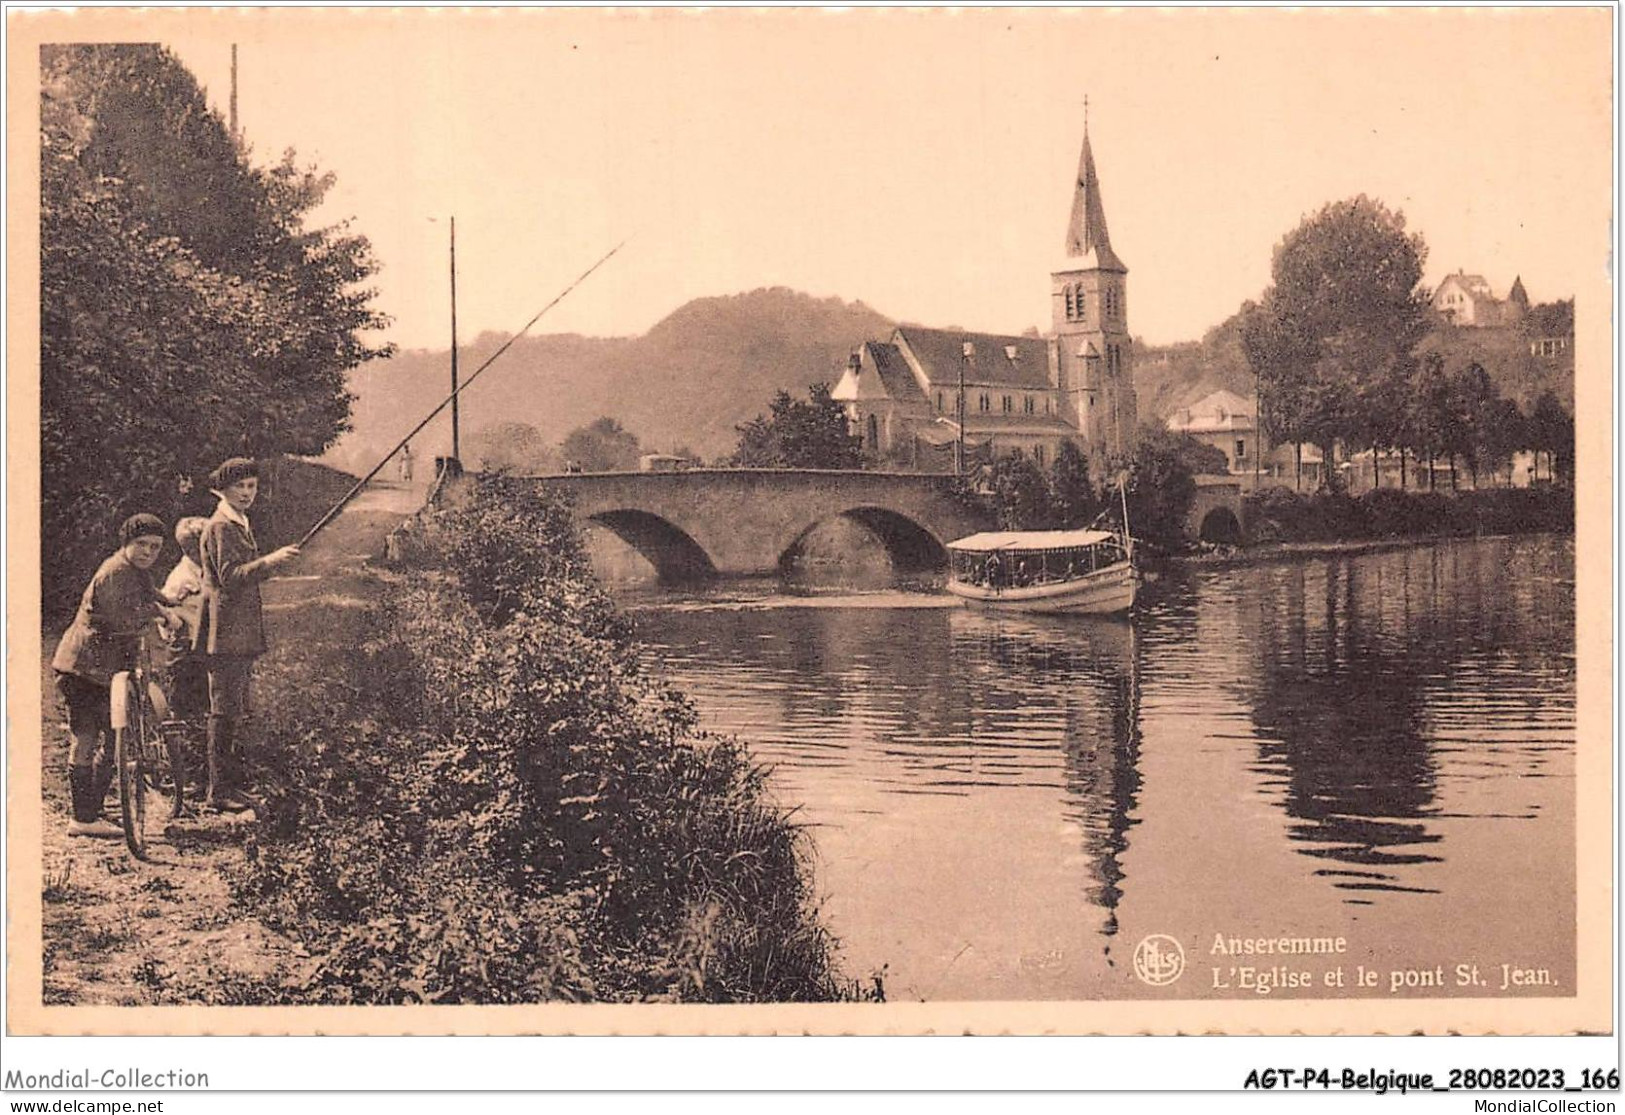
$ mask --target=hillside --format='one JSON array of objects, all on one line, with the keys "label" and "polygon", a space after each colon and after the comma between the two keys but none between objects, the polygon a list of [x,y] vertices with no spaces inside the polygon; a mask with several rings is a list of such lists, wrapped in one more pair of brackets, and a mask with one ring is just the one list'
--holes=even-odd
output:
[{"label": "hillside", "polygon": [[[682,306],[638,338],[598,338],[575,335],[545,335],[520,339],[460,400],[464,438],[501,421],[533,425],[548,443],[557,444],[569,431],[602,415],[614,416],[649,449],[665,450],[686,443],[708,460],[732,451],[737,441],[734,427],[765,411],[773,393],[782,388],[799,394],[812,382],[837,380],[850,350],[863,340],[888,335],[893,322],[860,303],[816,298],[779,287],[735,295],[697,299]],[[353,429],[327,459],[353,471],[367,467],[444,398],[449,388],[448,351],[412,350],[364,367],[352,376]],[[460,350],[460,371],[466,378],[507,338],[488,332]],[[449,447],[449,421],[442,416],[415,447],[421,460]]]},{"label": "hillside", "polygon": [[1201,341],[1159,346],[1136,344],[1134,372],[1138,409],[1142,421],[1164,422],[1176,411],[1222,389],[1250,398],[1254,388],[1254,377],[1240,343],[1240,317],[1238,313],[1209,330]]},{"label": "hillside", "polygon": [[[1538,397],[1549,388],[1572,413],[1574,393],[1574,362],[1572,349],[1554,358],[1537,358],[1528,351],[1531,337],[1572,335],[1572,306],[1568,303],[1553,303],[1535,307],[1526,326],[1480,328],[1439,325],[1422,340],[1417,351],[1442,353],[1448,370],[1454,371],[1476,361],[1486,369],[1502,395],[1514,400],[1528,414]],[[1251,398],[1255,381],[1240,342],[1240,315],[1234,315],[1208,332],[1201,341],[1162,346],[1138,345],[1134,375],[1141,418],[1162,422],[1178,410],[1221,388]]]}]

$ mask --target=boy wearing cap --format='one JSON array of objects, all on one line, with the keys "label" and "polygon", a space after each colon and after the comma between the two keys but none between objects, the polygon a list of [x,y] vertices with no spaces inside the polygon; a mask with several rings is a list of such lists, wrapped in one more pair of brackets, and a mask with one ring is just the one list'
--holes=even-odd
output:
[{"label": "boy wearing cap", "polygon": [[149,573],[162,549],[167,532],[156,516],[142,513],[127,518],[119,530],[120,549],[101,564],[84,593],[74,620],[64,635],[52,660],[56,689],[68,711],[71,736],[69,780],[73,817],[67,832],[73,836],[118,838],[122,830],[101,817],[101,808],[114,773],[113,732],[110,720],[111,677],[135,666],[142,629],[158,615],[158,605],[176,606],[191,593],[167,594],[156,589]]},{"label": "boy wearing cap", "polygon": [[278,567],[298,556],[298,547],[287,546],[261,557],[247,515],[258,494],[258,466],[248,458],[231,458],[210,474],[211,487],[220,502],[203,529],[200,545],[204,601],[193,646],[206,660],[209,700],[207,727],[208,788],[204,805],[221,812],[242,812],[251,807],[235,793],[242,760],[236,732],[247,709],[251,664],[266,648],[259,584]]}]

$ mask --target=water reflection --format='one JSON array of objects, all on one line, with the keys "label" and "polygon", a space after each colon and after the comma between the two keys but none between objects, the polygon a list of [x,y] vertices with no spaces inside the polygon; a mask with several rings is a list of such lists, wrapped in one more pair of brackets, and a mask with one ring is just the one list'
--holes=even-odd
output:
[{"label": "water reflection", "polygon": [[[813,826],[830,913],[857,965],[887,963],[904,995],[926,998],[1083,997],[1142,993],[1113,957],[1114,940],[1256,919],[1262,929],[1356,918],[1401,961],[1432,964],[1420,944],[1437,924],[1470,925],[1488,954],[1572,948],[1574,663],[1572,543],[1544,538],[1487,541],[1170,576],[1148,593],[1133,622],[986,616],[920,596],[868,597],[831,607],[758,589],[754,599],[696,599],[637,613],[652,658],[698,701],[707,729],[741,735],[774,767],[777,792]],[[1494,916],[1502,907],[1537,911],[1513,920]]]},{"label": "water reflection", "polygon": [[1542,742],[1526,736],[1544,695],[1529,683],[1549,673],[1572,684],[1573,641],[1572,616],[1572,556],[1561,539],[1532,543],[1457,544],[1267,568],[1241,614],[1244,639],[1256,652],[1257,668],[1245,689],[1257,730],[1260,774],[1281,778],[1292,837],[1309,845],[1301,850],[1345,866],[1316,872],[1343,891],[1434,890],[1405,883],[1398,867],[1438,861],[1441,833],[1426,823],[1442,811],[1437,799],[1439,765],[1451,743],[1493,760],[1473,778],[1505,770],[1509,759],[1521,777],[1540,776]]},{"label": "water reflection", "polygon": [[[1011,680],[1010,693],[1025,708],[1053,701],[1059,714],[1059,740],[1064,758],[1064,815],[1079,828],[1090,874],[1089,899],[1106,912],[1100,931],[1108,937],[1118,933],[1117,911],[1124,874],[1120,859],[1126,850],[1139,783],[1138,641],[1132,623],[1106,619],[987,616],[970,610],[949,614],[956,648],[962,659],[982,658],[996,665],[998,676]],[[1021,685],[1017,679],[1039,679],[1038,684]]]}]

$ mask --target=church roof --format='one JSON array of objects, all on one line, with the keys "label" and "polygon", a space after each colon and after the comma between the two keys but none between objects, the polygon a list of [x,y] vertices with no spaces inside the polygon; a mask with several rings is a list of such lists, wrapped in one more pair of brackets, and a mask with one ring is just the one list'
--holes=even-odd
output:
[{"label": "church roof", "polygon": [[1110,244],[1097,172],[1086,126],[1077,175],[1072,209],[1067,231],[1066,250],[1071,267],[1079,269],[1097,269],[1126,272],[1127,268],[1113,251]]},{"label": "church roof", "polygon": [[925,401],[925,396],[905,358],[895,345],[868,341],[864,346],[864,358],[874,364],[877,375],[890,397],[899,401]]},{"label": "church roof", "polygon": [[[997,335],[903,325],[893,334],[893,345],[914,357],[927,380],[935,386],[956,384],[962,362],[967,385],[1006,387],[1040,390],[1050,389],[1048,342],[1038,337]],[[966,360],[963,349],[966,344],[972,345],[970,360]]]}]

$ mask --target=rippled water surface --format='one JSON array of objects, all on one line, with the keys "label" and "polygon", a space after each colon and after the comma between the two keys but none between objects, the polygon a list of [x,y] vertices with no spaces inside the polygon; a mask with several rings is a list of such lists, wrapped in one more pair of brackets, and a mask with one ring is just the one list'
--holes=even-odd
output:
[{"label": "rippled water surface", "polygon": [[[664,598],[635,612],[651,658],[697,700],[706,729],[743,736],[774,768],[777,793],[813,831],[818,886],[852,975],[882,969],[892,999],[1013,999],[1301,995],[1572,994],[1574,966],[1574,605],[1572,540],[1542,537],[1448,543],[1399,551],[1175,574],[1150,587],[1131,621],[985,616],[925,594],[895,593],[846,598]],[[1234,956],[1214,939],[1341,935],[1345,951],[1333,957]],[[1167,984],[1135,975],[1135,945],[1156,933],[1180,943],[1186,967]],[[1518,972],[1551,982],[1504,987]]]}]

